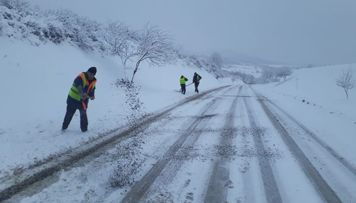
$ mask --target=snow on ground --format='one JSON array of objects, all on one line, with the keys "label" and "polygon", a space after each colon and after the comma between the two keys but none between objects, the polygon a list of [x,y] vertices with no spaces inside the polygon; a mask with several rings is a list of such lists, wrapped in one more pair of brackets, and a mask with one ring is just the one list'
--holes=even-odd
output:
[{"label": "snow on ground", "polygon": [[[56,45],[50,43],[36,47],[26,42],[13,40],[6,38],[0,38],[0,64],[2,77],[0,84],[2,91],[0,110],[1,114],[0,121],[0,178],[10,173],[11,169],[25,167],[34,162],[41,160],[49,155],[58,153],[79,145],[103,133],[127,124],[126,116],[130,114],[129,108],[125,101],[124,90],[116,86],[115,82],[124,75],[119,58],[109,57],[104,57],[84,52],[68,44]],[[221,85],[221,81],[217,81],[212,75],[200,69],[184,66],[182,62],[161,67],[150,67],[143,63],[135,77],[136,82],[141,88],[140,100],[144,103],[143,107],[144,113],[151,113],[176,102],[195,93],[193,85],[187,87],[187,95],[182,95],[178,92],[179,88],[178,77],[183,74],[191,81],[194,72],[198,72],[203,78],[200,87],[201,91]],[[79,126],[79,111],[74,117],[68,129],[63,135],[60,130],[66,109],[66,100],[69,89],[75,77],[81,72],[86,70],[91,66],[98,67],[97,78],[96,100],[90,101],[88,110],[89,128],[88,133],[81,133]],[[132,70],[128,70],[126,75],[130,76]]]},{"label": "snow on ground", "polygon": [[355,81],[356,68],[356,64],[351,65],[347,65],[329,66],[314,68],[296,70],[286,82],[280,83],[273,83],[266,85],[255,85],[254,88],[259,92],[266,96],[279,105],[295,118],[319,136],[325,142],[349,161],[356,167],[356,153],[354,145],[356,141],[356,89],[351,89],[348,101],[343,90],[343,89],[336,85],[336,81],[342,72],[349,69],[353,70]]},{"label": "snow on ground", "polygon": [[[232,136],[231,145],[221,145],[220,139],[227,139],[223,136],[225,122],[229,118],[225,116],[231,111],[230,107],[238,88],[226,88],[214,95],[218,97],[208,97],[204,100],[195,101],[175,109],[168,117],[157,122],[150,126],[147,132],[140,133],[136,136],[141,142],[141,146],[131,149],[138,154],[139,166],[138,171],[131,174],[137,182],[151,169],[167,158],[172,159],[165,166],[145,194],[142,202],[203,202],[207,192],[207,187],[210,183],[215,161],[226,159],[230,174],[227,183],[228,202],[267,202],[265,197],[272,194],[265,194],[264,183],[260,173],[266,170],[262,168],[258,159],[259,149],[254,140],[255,132],[261,131],[264,145],[268,159],[273,169],[283,202],[325,202],[315,189],[286,145],[274,128],[251,91],[246,88],[240,93],[246,97],[238,97],[236,111],[232,125],[237,131]],[[130,186],[118,187],[111,187],[108,181],[117,164],[122,163],[120,150],[131,143],[127,140],[95,159],[60,172],[57,178],[39,193],[24,197],[21,202],[31,203],[46,202],[119,202],[130,190]],[[197,115],[210,115],[197,124],[195,129],[188,137],[178,152],[172,157],[163,157],[169,148],[184,132],[197,119]],[[252,128],[250,119],[255,120],[256,127]],[[247,106],[252,110],[251,119],[248,113]],[[219,97],[214,105],[210,106],[209,103]],[[323,177],[329,180],[334,176]],[[352,183],[346,185],[353,189]],[[209,107],[207,112],[204,107]]]},{"label": "snow on ground", "polygon": [[[10,174],[14,168],[25,167],[48,156],[80,145],[85,142],[113,129],[126,125],[129,108],[125,101],[124,90],[114,84],[124,74],[118,58],[104,57],[84,52],[67,44],[59,45],[48,44],[37,47],[26,42],[16,41],[0,37],[0,66],[3,77],[0,83],[2,90],[0,110],[2,117],[0,117],[0,177]],[[265,85],[254,85],[253,88],[281,107],[313,132],[324,142],[355,166],[356,156],[354,145],[356,138],[356,92],[354,88],[350,93],[350,99],[346,100],[343,90],[336,85],[336,80],[343,71],[351,67],[356,74],[356,65],[334,66],[296,70],[285,82],[273,83]],[[178,92],[179,88],[178,78],[182,74],[191,80],[194,72],[198,72],[203,77],[200,88],[201,91],[219,86],[228,81],[218,81],[207,72],[193,67],[188,67],[181,62],[161,67],[153,67],[143,64],[136,76],[135,81],[141,87],[140,98],[144,104],[144,113],[152,113],[195,93],[192,85],[187,88],[187,95],[182,95]],[[64,192],[72,191],[69,196],[78,197],[78,201],[86,198],[109,199],[115,200],[118,196],[113,190],[106,188],[109,176],[116,167],[116,163],[98,159],[91,163],[92,165],[62,173],[54,187],[55,194],[50,188],[43,191],[46,193],[24,199],[28,202],[36,202],[44,194],[46,200],[55,199]],[[255,117],[270,139],[266,140],[266,146],[278,155],[274,167],[277,172],[276,178],[278,182],[282,182],[282,200],[303,201],[303,197],[310,200],[312,188],[307,182],[302,173],[293,171],[294,177],[289,177],[288,168],[296,170],[297,165],[280,139],[273,136],[277,134],[260,108],[254,108]],[[67,131],[62,134],[60,130],[65,112],[67,94],[73,80],[79,72],[87,70],[91,66],[98,66],[96,100],[90,102],[88,111],[89,121],[89,132],[81,133],[79,126],[79,117],[77,113]],[[170,115],[173,122],[166,130],[158,133],[151,133],[147,139],[142,138],[146,144],[141,147],[142,156],[148,160],[138,174],[142,175],[150,169],[156,158],[162,156],[167,149],[161,146],[168,146],[176,140],[171,139],[182,126],[188,126],[187,122],[196,115],[197,107],[203,103],[194,103],[176,110],[176,115]],[[244,180],[247,185],[234,184],[236,188],[246,190],[236,194],[230,194],[229,199],[234,200],[259,201],[263,196],[261,178],[257,176],[257,160],[249,162],[249,157],[244,156],[231,162],[236,164],[232,169],[231,177]],[[165,189],[173,191],[175,195],[173,199],[183,200],[192,198],[191,191],[200,186],[203,181],[194,182],[188,178],[172,182],[182,186],[170,185]],[[208,131],[197,143],[196,154],[212,154],[214,135]],[[242,130],[248,125],[245,105],[241,101],[238,106],[235,124]],[[192,165],[182,165],[193,174],[199,167],[208,170],[211,163],[203,159]],[[237,148],[247,146],[246,150],[250,149],[249,140],[242,136],[236,138]],[[208,127],[212,132],[222,125],[224,117],[201,127]],[[217,118],[228,109],[227,103],[218,109],[210,108]],[[104,157],[120,156],[119,147],[108,152]],[[71,188],[68,178],[72,179],[84,188]],[[205,170],[196,178],[201,181],[210,172]],[[160,129],[164,123],[158,123],[152,130]],[[240,96],[249,96],[251,92],[242,92]],[[283,188],[293,188],[297,191],[283,191]],[[255,107],[259,106],[255,100],[251,105]],[[313,202],[318,202],[318,198],[314,196]],[[178,178],[187,175],[178,173]],[[106,174],[99,179],[97,174]],[[244,199],[245,195],[255,199]],[[252,171],[247,171],[246,167],[251,167]],[[288,183],[282,181],[291,178]],[[206,191],[197,191],[197,195]],[[194,200],[203,200],[196,196]],[[253,196],[254,192],[261,195]],[[229,98],[230,93],[224,96]]]}]

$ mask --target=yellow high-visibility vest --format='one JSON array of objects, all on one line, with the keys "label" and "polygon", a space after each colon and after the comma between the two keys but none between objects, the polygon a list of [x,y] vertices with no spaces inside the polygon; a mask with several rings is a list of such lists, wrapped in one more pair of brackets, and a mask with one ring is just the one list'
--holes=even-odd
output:
[{"label": "yellow high-visibility vest", "polygon": [[186,82],[186,78],[184,77],[180,77],[180,84],[185,84]]},{"label": "yellow high-visibility vest", "polygon": [[[84,91],[86,87],[87,89],[86,94],[87,93],[88,94],[94,87],[95,89],[96,80],[92,81],[89,85],[89,83],[85,76],[84,72],[81,72],[78,77],[80,77],[82,81],[82,86]],[[81,99],[81,95],[77,87],[73,84],[72,87],[71,87],[68,95],[75,100],[80,101]],[[89,86],[88,88],[87,88],[88,84]]]}]

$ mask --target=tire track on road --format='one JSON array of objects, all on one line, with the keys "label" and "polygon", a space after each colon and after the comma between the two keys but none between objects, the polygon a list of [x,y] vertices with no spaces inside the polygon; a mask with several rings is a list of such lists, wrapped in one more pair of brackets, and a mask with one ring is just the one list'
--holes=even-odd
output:
[{"label": "tire track on road", "polygon": [[299,127],[308,135],[313,139],[322,147],[326,150],[337,160],[346,168],[355,175],[356,175],[356,167],[352,165],[352,164],[339,154],[336,151],[323,141],[314,133],[305,126],[299,122],[293,117],[271,101],[265,98],[263,99],[267,101],[279,110],[291,120]]},{"label": "tire track on road", "polygon": [[18,174],[8,177],[1,178],[0,187],[0,201],[2,201],[10,198],[16,194],[23,191],[35,183],[46,179],[62,169],[70,167],[75,163],[84,158],[86,158],[94,154],[94,153],[99,154],[111,147],[115,146],[118,142],[131,137],[147,128],[151,123],[167,115],[171,111],[183,105],[201,98],[215,91],[218,91],[227,87],[228,86],[222,86],[187,98],[180,102],[169,106],[153,115],[143,118],[135,127],[124,127],[120,132],[114,133],[120,129],[113,130],[86,144],[70,150],[59,155],[55,158],[35,166],[30,167]]},{"label": "tire track on road", "polygon": [[[222,158],[215,162],[213,169],[212,175],[211,175],[209,183],[204,202],[209,203],[226,202],[227,196],[227,190],[226,185],[229,178],[229,170],[227,162]],[[233,140],[233,135],[237,132],[234,132],[234,127],[235,115],[237,103],[242,87],[240,86],[237,93],[235,96],[229,109],[229,113],[227,115],[225,119],[225,124],[222,132],[220,135],[220,141],[219,146],[227,146],[231,144]]]},{"label": "tire track on road", "polygon": [[262,99],[258,99],[258,100],[267,116],[270,120],[279,133],[282,139],[296,159],[306,175],[315,188],[319,193],[319,194],[326,202],[335,203],[340,203],[342,202],[338,196],[321,175],[297,144],[280,122],[275,116],[272,112],[267,106]]},{"label": "tire track on road", "polygon": [[200,114],[201,116],[195,119],[191,125],[185,130],[183,134],[181,134],[177,141],[171,146],[159,161],[137,182],[133,185],[128,193],[124,197],[121,202],[128,203],[140,202],[145,196],[150,187],[168,164],[174,157],[174,156],[188,139],[188,137],[193,136],[191,143],[188,144],[192,146],[202,132],[202,131],[196,133],[195,131],[198,125],[199,125],[204,121],[212,117],[206,114],[208,111],[213,109],[212,106],[216,105],[220,100],[220,98],[215,98],[204,107]]},{"label": "tire track on road", "polygon": [[262,156],[264,155],[266,151],[261,137],[264,133],[259,130],[257,130],[258,126],[256,125],[255,116],[253,113],[249,103],[248,103],[246,98],[243,98],[244,101],[248,115],[250,126],[253,130],[253,134],[252,134],[254,142],[257,152],[258,161],[260,166],[260,170],[262,177],[267,202],[272,203],[281,203],[282,201],[279,189],[275,179],[271,165],[268,159],[269,158]]}]

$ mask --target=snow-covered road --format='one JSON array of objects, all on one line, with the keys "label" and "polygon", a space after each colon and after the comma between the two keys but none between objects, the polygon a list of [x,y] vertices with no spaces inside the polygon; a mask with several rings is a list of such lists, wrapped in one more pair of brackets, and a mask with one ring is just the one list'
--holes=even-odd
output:
[{"label": "snow-covered road", "polygon": [[322,137],[308,129],[278,106],[262,96],[257,94],[248,86],[232,86],[211,93],[177,106],[145,128],[91,159],[83,159],[13,197],[9,202],[203,202],[347,202],[356,202],[356,179],[355,166],[323,141]]}]

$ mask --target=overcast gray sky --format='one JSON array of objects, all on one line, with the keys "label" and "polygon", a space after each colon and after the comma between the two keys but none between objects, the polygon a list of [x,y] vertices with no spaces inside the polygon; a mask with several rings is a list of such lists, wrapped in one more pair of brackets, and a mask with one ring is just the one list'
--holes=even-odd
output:
[{"label": "overcast gray sky", "polygon": [[81,15],[103,22],[119,20],[134,28],[141,28],[147,23],[155,25],[169,33],[177,44],[181,45],[184,50],[195,53],[208,54],[214,51],[222,53],[233,53],[237,55],[244,55],[282,63],[297,64],[329,64],[352,63],[356,62],[356,0],[99,0],[29,0],[33,3],[45,8],[67,8]]}]

